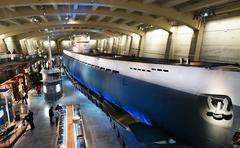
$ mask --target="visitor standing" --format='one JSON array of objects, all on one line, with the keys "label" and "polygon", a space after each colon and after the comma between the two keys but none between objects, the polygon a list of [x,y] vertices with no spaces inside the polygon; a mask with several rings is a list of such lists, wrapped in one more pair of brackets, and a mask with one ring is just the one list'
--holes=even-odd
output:
[{"label": "visitor standing", "polygon": [[33,116],[33,113],[30,109],[29,112],[27,116],[27,121],[29,124],[31,128],[30,130],[33,130],[35,127],[33,120],[34,120]]},{"label": "visitor standing", "polygon": [[28,96],[26,92],[24,92],[22,99],[22,104],[24,104],[24,101],[27,105],[28,103],[27,102]]},{"label": "visitor standing", "polygon": [[53,107],[52,105],[50,109],[49,108],[49,112],[50,124],[53,125],[54,124],[52,120],[53,116],[54,116]]}]

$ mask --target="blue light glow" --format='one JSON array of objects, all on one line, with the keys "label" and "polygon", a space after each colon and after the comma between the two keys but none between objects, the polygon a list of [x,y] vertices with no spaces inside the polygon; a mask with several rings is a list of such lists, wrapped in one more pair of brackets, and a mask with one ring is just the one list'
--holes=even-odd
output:
[{"label": "blue light glow", "polygon": [[114,99],[109,96],[105,94],[103,95],[104,99],[105,99],[111,103],[119,107],[120,109],[121,107],[116,103],[115,99]]},{"label": "blue light glow", "polygon": [[[77,137],[79,134],[78,124],[75,124],[75,131],[77,136],[76,135],[77,146],[77,148],[80,148],[81,147],[80,143],[80,139],[78,138]],[[74,112],[75,117],[76,116],[78,116],[77,111],[76,109]]]},{"label": "blue light glow", "polygon": [[127,112],[132,115],[132,116],[137,118],[142,121],[148,125],[152,126],[152,125],[151,121],[142,114],[142,113],[134,111],[128,108],[123,106],[122,108]]},{"label": "blue light glow", "polygon": [[149,118],[145,117],[145,115],[139,112],[133,110],[126,106],[121,105],[117,104],[118,103],[114,100],[117,100],[108,95],[104,93],[103,95],[103,93],[99,93],[95,88],[90,86],[86,83],[83,82],[83,80],[77,77],[72,74],[71,74],[74,78],[75,79],[84,86],[86,87],[95,93],[99,96],[103,96],[104,98],[105,99],[111,103],[119,107],[120,108],[121,108],[127,112],[134,117],[137,118],[148,125],[152,126],[152,124]]},{"label": "blue light glow", "polygon": [[79,3],[78,6],[103,6],[103,4],[95,3]]}]

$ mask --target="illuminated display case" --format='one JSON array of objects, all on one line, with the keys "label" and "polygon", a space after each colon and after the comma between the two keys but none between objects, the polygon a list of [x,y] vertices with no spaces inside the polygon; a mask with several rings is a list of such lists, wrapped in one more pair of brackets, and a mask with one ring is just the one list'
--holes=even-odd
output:
[{"label": "illuminated display case", "polygon": [[2,126],[6,124],[6,125],[10,124],[10,123],[13,119],[12,104],[11,95],[12,93],[10,89],[0,89],[0,126]]}]

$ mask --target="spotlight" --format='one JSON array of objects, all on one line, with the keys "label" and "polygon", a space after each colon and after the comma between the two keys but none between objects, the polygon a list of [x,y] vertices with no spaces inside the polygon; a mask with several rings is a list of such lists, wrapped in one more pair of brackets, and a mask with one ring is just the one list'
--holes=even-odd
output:
[{"label": "spotlight", "polygon": [[30,20],[31,22],[37,24],[37,25],[41,24],[41,21],[36,17],[32,17]]},{"label": "spotlight", "polygon": [[195,20],[204,21],[205,23],[206,19],[209,19],[207,18],[211,17],[215,15],[215,9],[213,8],[205,8],[201,10],[194,13],[193,18]]},{"label": "spotlight", "polygon": [[209,15],[206,11],[204,14],[204,17],[207,17]]},{"label": "spotlight", "polygon": [[147,24],[143,24],[138,26],[138,30],[145,31],[147,30],[157,28],[152,25]]}]

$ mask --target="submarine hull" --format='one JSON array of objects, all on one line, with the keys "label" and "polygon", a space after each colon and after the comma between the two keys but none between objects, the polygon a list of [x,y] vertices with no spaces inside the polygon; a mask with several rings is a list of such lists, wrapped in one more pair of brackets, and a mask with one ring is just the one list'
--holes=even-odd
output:
[{"label": "submarine hull", "polygon": [[[240,107],[235,105],[231,106],[232,113],[230,119],[226,119],[219,115],[219,119],[215,119],[213,115],[209,115],[205,110],[208,101],[205,95],[201,96],[154,84],[138,79],[133,78],[116,73],[114,73],[90,66],[79,61],[67,55],[63,55],[63,63],[69,72],[77,81],[108,101],[116,105],[135,117],[149,125],[158,126],[165,131],[171,136],[176,139],[193,145],[197,147],[233,147],[233,143],[232,139],[234,134],[238,129],[240,118]],[[224,123],[222,125],[220,120]],[[217,120],[215,124],[215,120]],[[212,120],[214,121],[207,121]]]}]

